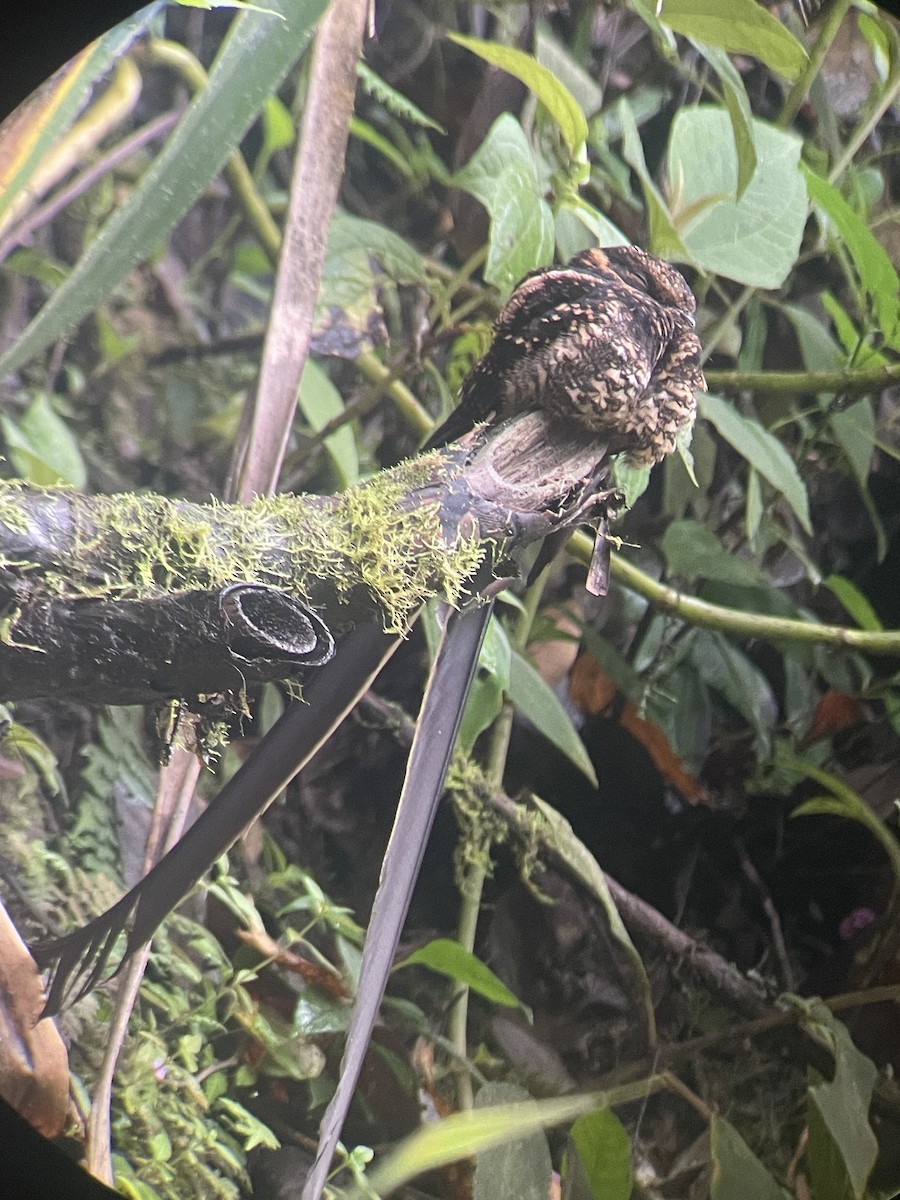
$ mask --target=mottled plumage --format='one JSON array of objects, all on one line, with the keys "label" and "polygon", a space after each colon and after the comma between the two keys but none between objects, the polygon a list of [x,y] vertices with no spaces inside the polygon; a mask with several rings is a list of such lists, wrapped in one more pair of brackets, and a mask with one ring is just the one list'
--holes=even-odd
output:
[{"label": "mottled plumage", "polygon": [[677,434],[693,422],[696,408],[695,392],[705,386],[700,363],[700,344],[694,332],[695,299],[682,275],[669,264],[633,246],[585,250],[564,267],[540,269],[525,276],[499,314],[490,348],[472,369],[462,385],[459,406],[429,440],[429,446],[444,444],[493,416],[500,420],[524,411],[537,410],[581,424],[607,446],[609,453],[625,452],[634,464],[658,462],[675,448]]}]

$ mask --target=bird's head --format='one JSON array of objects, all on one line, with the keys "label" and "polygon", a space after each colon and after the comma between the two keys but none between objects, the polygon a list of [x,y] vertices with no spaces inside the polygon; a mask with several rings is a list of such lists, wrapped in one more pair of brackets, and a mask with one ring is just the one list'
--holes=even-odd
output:
[{"label": "bird's head", "polygon": [[588,271],[607,277],[614,276],[626,285],[646,294],[663,306],[678,308],[692,322],[696,306],[695,298],[685,279],[674,266],[632,245],[589,249],[576,256],[573,263]]}]

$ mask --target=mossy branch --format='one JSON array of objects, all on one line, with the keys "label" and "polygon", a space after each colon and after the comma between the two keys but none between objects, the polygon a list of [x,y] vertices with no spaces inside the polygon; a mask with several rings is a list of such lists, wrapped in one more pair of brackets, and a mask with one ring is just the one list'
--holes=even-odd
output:
[{"label": "mossy branch", "polygon": [[[292,677],[300,667],[320,662],[333,632],[338,638],[356,624],[377,623],[387,632],[404,634],[423,602],[436,595],[455,605],[465,600],[469,581],[489,554],[496,563],[555,530],[599,515],[594,475],[597,448],[552,430],[540,414],[529,414],[449,448],[423,454],[333,497],[280,495],[244,505],[200,504],[154,495],[83,495],[68,489],[41,489],[13,482],[0,483],[0,696],[7,699],[62,693],[113,703],[130,703],[223,690],[240,692],[249,680]],[[258,615],[275,622],[274,643],[256,659]]]}]

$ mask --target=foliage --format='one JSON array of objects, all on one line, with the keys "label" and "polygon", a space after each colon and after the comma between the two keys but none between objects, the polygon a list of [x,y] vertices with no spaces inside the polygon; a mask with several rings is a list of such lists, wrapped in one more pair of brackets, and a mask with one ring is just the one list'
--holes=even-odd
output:
[{"label": "foliage", "polygon": [[[896,816],[844,779],[842,727],[826,721],[835,696],[856,715],[854,729],[876,726],[898,761],[900,685],[892,662],[770,634],[769,618],[882,633],[900,624],[895,598],[879,584],[895,551],[898,430],[888,389],[900,344],[900,308],[889,148],[895,144],[900,42],[895,24],[864,0],[842,0],[807,30],[790,4],[767,8],[753,0],[634,0],[617,14],[643,58],[639,66],[602,35],[608,12],[549,14],[522,30],[516,6],[499,6],[476,37],[464,5],[434,26],[417,4],[402,5],[423,70],[386,29],[362,66],[341,208],[336,212],[284,476],[295,489],[340,491],[414,452],[428,416],[445,410],[504,298],[525,272],[589,246],[634,240],[683,266],[696,292],[709,381],[689,454],[626,486],[630,496],[648,489],[625,522],[619,555],[643,578],[643,593],[616,587],[601,630],[577,611],[574,634],[615,682],[614,697],[587,716],[607,718],[627,701],[658,737],[657,753],[718,798],[762,900],[736,899],[743,912],[780,904],[778,842],[787,810],[810,818],[790,830],[861,827],[884,849],[890,878],[872,887],[877,949],[898,917]],[[0,204],[8,336],[1,353],[3,475],[100,491],[145,489],[203,500],[222,493],[271,293],[288,170],[309,72],[305,50],[325,5],[319,0],[269,0],[230,16],[222,45],[192,57],[183,21],[155,5],[99,41],[56,92],[30,137],[13,146]],[[312,1130],[334,1074],[328,1041],[345,1029],[361,935],[332,872],[344,849],[321,866],[330,891],[270,842],[244,884],[222,870],[209,892],[246,937],[226,950],[202,923],[179,915],[158,944],[123,1056],[112,1109],[119,1188],[132,1196],[238,1195],[248,1149],[273,1142],[256,1094],[294,1097],[293,1122]],[[878,1147],[868,1108],[883,1081],[834,1014],[815,1005],[793,1020],[830,1050],[833,1077],[792,1062],[776,1095],[739,1096],[740,1055],[703,1072],[644,1077],[616,1091],[528,1102],[512,1064],[476,1047],[488,1016],[445,1050],[489,1079],[483,1106],[425,1131],[366,1180],[364,1147],[348,1155],[346,1172],[360,1188],[387,1186],[464,1154],[478,1155],[475,1195],[523,1195],[537,1163],[561,1166],[566,1197],[630,1195],[636,1125],[624,1103],[664,1096],[701,1122],[706,1194],[856,1196],[876,1195]],[[121,867],[113,795],[149,805],[153,788],[145,725],[133,712],[83,718],[84,759],[73,753],[58,712],[45,730],[27,710],[4,724],[0,784],[11,869],[48,918],[79,920],[116,885]],[[559,567],[492,625],[461,732],[463,750],[489,762],[468,800],[501,790],[513,712],[592,790],[611,773],[526,653],[541,637],[541,588],[577,610],[579,590]],[[666,1039],[715,1034],[734,1014],[694,997],[678,1024],[679,986],[663,954],[651,967],[617,911],[595,847],[543,798],[524,796],[531,806],[530,894],[542,894],[541,858],[553,859],[597,909],[628,968],[630,1023],[651,1050],[658,1022]],[[477,991],[481,1013],[532,1002],[460,934],[411,951],[400,965],[431,970],[396,972],[387,1014],[394,1032],[436,1039],[451,988]],[[816,988],[815,944],[842,951],[837,931],[804,926],[814,901],[799,916],[782,913],[784,956],[772,931],[758,957],[770,997],[794,975]],[[840,19],[865,69],[863,95],[838,112],[828,55]],[[740,636],[665,613],[656,580],[749,621]],[[144,80],[146,102],[110,84],[119,117],[100,127],[104,80],[117,60]],[[718,916],[688,902],[694,866],[683,866],[677,913],[715,940]],[[72,1066],[90,1092],[100,1047],[85,1018]],[[178,104],[185,81],[192,95],[159,148],[145,121]],[[338,782],[327,793],[328,837],[339,840],[345,818]],[[495,106],[491,83],[505,72],[525,99]],[[59,181],[74,138],[86,148],[65,193]],[[778,809],[770,824],[743,822],[743,806]],[[530,1143],[527,1155],[493,1150],[512,1133]],[[348,772],[347,792],[369,788],[366,763]],[[258,996],[272,972],[283,1008]],[[419,681],[415,664],[399,693],[407,707]],[[837,371],[838,383],[820,390],[810,371]],[[392,1079],[404,1076],[383,1045],[377,1053]],[[793,794],[802,778],[825,790],[821,795]],[[453,1069],[441,1067],[437,1087],[453,1092]],[[545,1128],[567,1126],[565,1149]],[[581,1059],[579,1083],[598,1068]],[[43,850],[28,856],[32,827]]]}]

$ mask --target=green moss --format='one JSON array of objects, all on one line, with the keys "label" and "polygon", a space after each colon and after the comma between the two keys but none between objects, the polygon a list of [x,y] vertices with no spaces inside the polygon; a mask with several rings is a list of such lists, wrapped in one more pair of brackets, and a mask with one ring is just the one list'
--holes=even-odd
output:
[{"label": "green moss", "polygon": [[[455,603],[483,558],[484,550],[475,538],[449,534],[442,525],[439,501],[423,502],[416,491],[432,483],[442,458],[432,454],[404,463],[335,497],[281,496],[259,499],[248,505],[196,504],[155,495],[120,494],[90,497],[63,489],[38,489],[0,482],[0,564],[23,578],[22,564],[2,557],[2,525],[16,534],[20,545],[31,532],[34,545],[27,580],[28,596],[61,595],[143,598],[170,592],[218,588],[239,580],[267,583],[314,605],[330,592],[345,600],[362,588],[379,607],[388,631],[404,631],[417,608],[433,594]],[[54,523],[51,547],[47,525]]]}]

